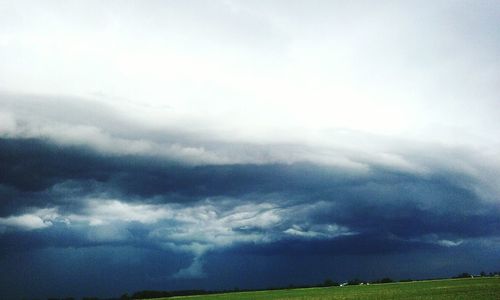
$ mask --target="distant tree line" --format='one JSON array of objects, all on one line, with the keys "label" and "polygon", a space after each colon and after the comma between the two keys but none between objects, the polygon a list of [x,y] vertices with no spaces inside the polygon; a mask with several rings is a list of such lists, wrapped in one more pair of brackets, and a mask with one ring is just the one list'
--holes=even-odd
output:
[{"label": "distant tree line", "polygon": [[178,296],[204,295],[216,292],[211,291],[199,290],[189,290],[167,291],[143,290],[143,291],[136,292],[130,296],[126,294],[121,296],[120,299],[126,300],[127,299],[141,299],[158,298],[162,298]]},{"label": "distant tree line", "polygon": [[464,272],[465,273],[461,273],[456,276],[452,277],[455,278],[461,278],[486,277],[500,276],[500,272],[491,272],[487,273],[483,271],[480,272],[480,273],[476,275]]}]

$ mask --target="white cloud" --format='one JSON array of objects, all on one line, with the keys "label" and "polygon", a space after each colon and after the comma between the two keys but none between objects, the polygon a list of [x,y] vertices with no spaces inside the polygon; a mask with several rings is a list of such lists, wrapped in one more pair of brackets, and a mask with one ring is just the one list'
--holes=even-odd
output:
[{"label": "white cloud", "polygon": [[334,238],[341,236],[352,235],[358,234],[357,233],[344,226],[340,226],[336,224],[326,224],[309,226],[305,225],[301,226],[301,225],[294,224],[294,225],[282,232],[292,236],[307,238],[329,239]]},{"label": "white cloud", "polygon": [[[259,204],[246,204],[235,207],[231,209],[224,206],[218,206],[212,203],[208,202],[194,207],[182,208],[176,209],[173,214],[170,220],[175,222],[164,227],[160,227],[151,232],[150,237],[183,244],[194,244],[197,250],[199,244],[204,244],[211,248],[228,246],[238,242],[262,242],[269,241],[275,238],[273,235],[273,227],[277,226],[283,217],[279,208],[267,203]],[[263,232],[260,230],[269,230]]]},{"label": "white cloud", "polygon": [[26,214],[17,216],[12,216],[5,218],[0,218],[0,225],[4,225],[16,227],[27,230],[38,229],[48,227],[52,223],[44,221],[41,217],[35,215],[29,214]]},{"label": "white cloud", "polygon": [[0,226],[4,226],[8,228],[11,228],[23,230],[33,230],[46,228],[52,226],[54,221],[66,222],[65,220],[60,218],[60,216],[55,208],[48,209],[37,209],[30,213],[0,218]]},{"label": "white cloud", "polygon": [[[71,5],[51,3],[42,5],[37,2],[4,4],[0,13],[0,88],[25,93],[93,97],[97,103],[108,106],[136,124],[160,130],[167,128],[186,131],[217,140],[257,143],[295,143],[317,147],[338,138],[316,133],[332,129],[345,129],[383,136],[421,138],[441,143],[454,144],[498,141],[498,64],[496,58],[500,45],[493,30],[499,26],[497,5],[473,4],[446,2],[431,6],[417,2],[391,3],[343,3],[320,1],[315,5],[270,1],[266,3],[217,1],[193,6],[174,2],[137,3],[129,1],[122,3],[88,1]],[[96,123],[88,127],[76,127],[84,142],[95,139],[97,148],[113,152],[112,142],[125,147],[115,147],[131,153],[156,150],[149,140],[140,141],[124,137],[118,138]],[[236,161],[215,155],[206,149],[179,144],[181,156],[206,162]],[[384,159],[413,170],[413,163],[395,157],[388,151]],[[330,161],[353,162],[345,157],[332,157]],[[472,139],[463,139],[464,130],[470,131]],[[71,134],[62,134],[61,139],[72,139]],[[68,117],[61,111],[58,120]]]},{"label": "white cloud", "polygon": [[321,205],[299,205],[288,207],[281,207],[267,202],[235,204],[234,200],[223,200],[215,202],[208,200],[198,203],[193,206],[182,206],[178,204],[155,204],[133,203],[124,202],[117,199],[94,199],[87,199],[84,206],[78,210],[70,213],[60,213],[58,208],[34,209],[30,213],[0,218],[0,225],[26,230],[38,229],[52,226],[54,222],[65,223],[69,230],[88,226],[87,239],[94,241],[112,241],[126,239],[130,237],[126,229],[128,223],[141,223],[149,228],[149,239],[168,248],[189,252],[201,257],[205,252],[215,248],[231,246],[236,243],[248,242],[265,243],[285,238],[288,234],[306,238],[312,237],[326,239],[346,235],[355,234],[349,228],[335,224],[311,225],[297,225],[301,219],[308,218],[309,214],[314,213],[317,209],[321,209]]},{"label": "white cloud", "polygon": [[85,222],[92,226],[103,225],[110,224],[114,222],[137,222],[147,224],[155,223],[161,220],[167,219],[172,216],[172,212],[168,208],[157,205],[141,204],[137,204],[124,202],[114,199],[89,199],[86,206],[80,214],[72,214],[68,216],[70,221]]},{"label": "white cloud", "polygon": [[463,239],[450,239],[444,238],[441,236],[437,234],[426,234],[426,235],[418,237],[410,240],[413,241],[422,242],[434,244],[444,247],[456,247],[461,245],[465,242],[464,241]]},{"label": "white cloud", "polygon": [[439,240],[437,243],[442,246],[449,247],[455,247],[460,245],[464,242],[461,240],[456,241],[448,240]]}]

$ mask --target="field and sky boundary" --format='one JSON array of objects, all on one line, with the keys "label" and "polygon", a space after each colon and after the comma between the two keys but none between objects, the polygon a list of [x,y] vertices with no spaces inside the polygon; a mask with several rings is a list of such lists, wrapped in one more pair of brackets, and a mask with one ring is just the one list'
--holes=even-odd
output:
[{"label": "field and sky boundary", "polygon": [[483,277],[477,278],[428,280],[407,282],[393,283],[337,287],[322,287],[256,291],[227,293],[207,295],[187,296],[164,298],[155,298],[158,299],[264,299],[500,299],[500,277]]}]

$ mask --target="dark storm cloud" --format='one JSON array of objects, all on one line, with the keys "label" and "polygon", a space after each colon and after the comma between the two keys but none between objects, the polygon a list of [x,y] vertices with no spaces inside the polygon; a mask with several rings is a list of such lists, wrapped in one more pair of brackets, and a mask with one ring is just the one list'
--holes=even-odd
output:
[{"label": "dark storm cloud", "polygon": [[[0,161],[3,172],[0,176],[0,181],[7,200],[7,193],[35,193],[42,198],[57,200],[58,191],[65,193],[61,196],[67,198],[69,193],[79,193],[84,194],[93,192],[120,193],[129,197],[151,197],[161,195],[170,195],[169,199],[188,200],[192,198],[215,196],[240,196],[255,193],[289,193],[293,196],[307,193],[311,196],[345,184],[356,185],[357,179],[346,179],[337,171],[331,168],[299,163],[290,165],[277,164],[263,165],[252,165],[246,164],[214,166],[200,166],[194,167],[166,161],[154,157],[120,156],[103,155],[84,147],[59,146],[50,142],[36,139],[0,139]],[[23,197],[19,197],[20,203]]]},{"label": "dark storm cloud", "polygon": [[209,198],[230,198],[234,204],[269,202],[284,208],[304,204],[327,203],[326,207],[318,211],[310,210],[306,223],[328,224],[333,222],[348,227],[353,231],[392,234],[402,237],[413,237],[433,233],[445,234],[454,237],[484,236],[498,233],[498,208],[493,204],[482,200],[470,190],[453,179],[454,174],[441,173],[423,177],[389,170],[375,169],[369,177],[345,177],[332,168],[310,164],[294,164],[201,166],[195,167],[171,163],[150,157],[113,156],[100,154],[84,148],[58,146],[45,141],[29,139],[1,139],[0,144],[0,160],[2,171],[0,178],[2,201],[1,208],[3,218],[30,207],[43,207],[56,206],[67,213],[81,209],[82,201],[90,197],[118,198],[122,201],[134,203],[142,202],[158,204],[175,203],[188,207],[197,201]]}]

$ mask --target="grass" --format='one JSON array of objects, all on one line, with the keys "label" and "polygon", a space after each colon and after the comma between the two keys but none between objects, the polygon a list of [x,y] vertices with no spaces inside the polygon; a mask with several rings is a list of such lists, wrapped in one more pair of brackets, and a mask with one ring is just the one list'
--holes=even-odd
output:
[{"label": "grass", "polygon": [[237,300],[256,299],[296,299],[368,299],[500,299],[500,277],[482,277],[480,278],[452,279],[419,281],[400,283],[393,283],[385,284],[320,288],[311,288],[280,290],[269,290],[246,292],[237,292],[222,294],[203,295],[197,296],[173,297],[167,299],[200,300],[204,299],[213,300],[233,299]]}]

